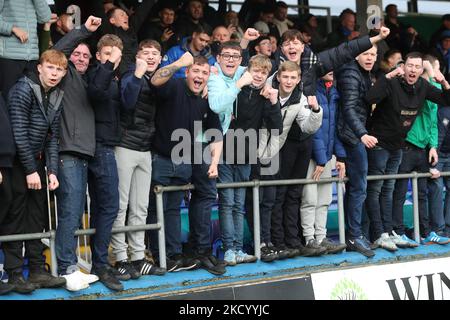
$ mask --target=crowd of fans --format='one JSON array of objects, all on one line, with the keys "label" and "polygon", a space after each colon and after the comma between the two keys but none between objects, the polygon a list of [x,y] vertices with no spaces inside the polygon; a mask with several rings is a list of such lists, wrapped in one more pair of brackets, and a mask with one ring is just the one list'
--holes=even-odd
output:
[{"label": "crowd of fans", "polygon": [[[450,194],[443,195],[443,187],[450,187],[449,180],[439,175],[450,168],[450,70],[450,13],[442,16],[442,25],[433,35],[429,43],[412,27],[400,23],[396,5],[387,5],[385,19],[365,36],[357,28],[356,14],[348,8],[339,15],[339,26],[328,35],[322,34],[314,14],[291,22],[285,2],[266,0],[245,1],[239,13],[227,10],[226,1],[221,0],[217,11],[204,0],[172,1],[125,1],[97,0],[75,6],[60,0],[51,9],[45,0],[14,0],[0,3],[0,235],[38,233],[48,229],[47,190],[55,192],[57,201],[56,256],[59,276],[52,276],[45,264],[44,246],[40,240],[2,242],[8,283],[0,282],[0,295],[12,291],[28,294],[37,288],[62,287],[76,292],[99,280],[111,290],[124,290],[121,281],[182,270],[203,268],[216,275],[224,275],[227,266],[257,261],[244,245],[244,219],[253,233],[253,190],[215,187],[217,183],[300,178],[320,179],[332,176],[335,168],[340,178],[348,177],[345,196],[346,244],[340,244],[327,237],[327,217],[332,198],[332,184],[271,186],[260,188],[261,260],[265,262],[295,257],[340,253],[345,249],[373,257],[378,246],[390,251],[418,246],[403,224],[403,212],[408,180],[367,181],[367,176],[430,171],[432,179],[419,179],[420,245],[450,243]],[[112,228],[157,223],[154,187],[190,184],[196,186],[187,199],[183,191],[163,193],[167,269],[160,268],[157,231],[111,234]],[[90,239],[92,266],[90,274],[82,273],[77,265],[75,233],[85,212],[87,186],[91,202],[91,227],[97,231]],[[211,211],[218,198],[223,260],[213,254],[211,246]],[[180,205],[184,198],[189,204],[189,240],[184,246],[181,240]],[[24,257],[28,260],[29,278],[23,277]],[[250,133],[241,140],[238,132]],[[77,27],[79,17],[85,22]]]}]

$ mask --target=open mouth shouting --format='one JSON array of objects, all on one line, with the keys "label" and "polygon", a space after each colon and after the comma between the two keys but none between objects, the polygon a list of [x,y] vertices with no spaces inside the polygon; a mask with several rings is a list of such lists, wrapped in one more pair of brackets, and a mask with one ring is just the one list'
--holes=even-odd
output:
[{"label": "open mouth shouting", "polygon": [[193,87],[195,92],[199,92],[203,90],[203,86],[204,82],[202,79],[194,79],[193,83]]}]

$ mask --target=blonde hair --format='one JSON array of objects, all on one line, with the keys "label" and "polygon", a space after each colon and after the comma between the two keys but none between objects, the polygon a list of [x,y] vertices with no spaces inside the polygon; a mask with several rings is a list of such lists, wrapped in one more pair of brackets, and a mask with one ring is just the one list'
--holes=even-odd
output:
[{"label": "blonde hair", "polygon": [[60,51],[54,49],[50,49],[43,52],[40,57],[39,62],[41,65],[45,62],[59,66],[65,68],[63,69],[67,69],[68,63],[67,57]]},{"label": "blonde hair", "polygon": [[97,51],[99,52],[101,51],[103,47],[109,46],[113,47],[114,46],[120,49],[121,50],[123,50],[123,43],[121,39],[117,36],[113,34],[105,34],[105,35],[101,37],[97,44]]},{"label": "blonde hair", "polygon": [[289,71],[287,72],[297,71],[299,76],[301,75],[301,71],[300,67],[297,63],[290,61],[285,61],[280,65],[278,70],[278,74],[281,74],[282,72]]},{"label": "blonde hair", "polygon": [[270,58],[265,55],[261,54],[257,54],[250,58],[248,66],[249,69],[260,68],[267,71],[269,74],[272,69],[272,64],[270,60]]}]

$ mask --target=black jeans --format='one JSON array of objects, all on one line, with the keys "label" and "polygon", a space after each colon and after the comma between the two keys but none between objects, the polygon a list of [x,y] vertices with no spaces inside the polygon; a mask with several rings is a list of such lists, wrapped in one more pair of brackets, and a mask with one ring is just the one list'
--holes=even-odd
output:
[{"label": "black jeans", "polygon": [[[271,227],[272,241],[275,246],[286,245],[289,247],[295,247],[301,245],[300,231],[300,215],[299,211],[303,189],[303,185],[293,185],[291,186],[278,186],[276,192],[276,197],[271,219]],[[280,152],[280,179],[302,179],[306,178],[309,162],[311,158],[312,148],[312,137],[300,142],[289,140],[286,141]]]},{"label": "black jeans", "polygon": [[[419,173],[427,173],[429,170],[427,151],[416,147],[407,146],[407,147],[403,149],[403,157],[398,172],[400,174],[405,173],[409,173],[416,171]],[[393,227],[397,234],[401,235],[405,233],[405,228],[403,222],[403,207],[406,197],[408,183],[408,179],[398,179],[396,181],[393,196]],[[430,231],[429,228],[428,207],[427,196],[427,178],[418,179],[419,218],[420,232],[422,237],[426,237]]]},{"label": "black jeans", "polygon": [[[12,185],[13,195],[11,207],[3,221],[0,227],[0,235],[7,235],[29,233],[39,233],[44,231],[48,226],[46,184],[46,179],[43,160],[37,160],[38,166],[38,173],[40,177],[42,186],[41,190],[32,190],[27,188],[26,178],[26,174],[18,159],[15,159],[12,171]],[[2,247],[5,257],[4,266],[5,270],[9,273],[21,270],[23,263],[23,256],[22,251],[23,245],[23,241],[14,241],[12,242],[3,242]],[[25,241],[25,255],[29,260],[29,264],[30,268],[41,266],[45,264],[45,258],[43,254],[45,247],[40,240]]]},{"label": "black jeans", "polygon": [[0,226],[2,226],[2,223],[6,216],[11,206],[13,198],[13,191],[12,172],[12,168],[0,168],[1,173],[3,181],[0,185]]},{"label": "black jeans", "polygon": [[[268,243],[272,241],[271,238],[271,216],[273,208],[275,203],[276,193],[276,186],[269,186],[265,187],[259,187],[259,199],[260,221],[260,242]],[[246,211],[246,216],[249,229],[253,236],[254,227],[253,216],[254,218],[253,207],[253,188],[247,188],[245,205]],[[259,171],[259,165],[252,165],[250,180],[258,179],[261,180],[275,180],[279,175],[267,176],[260,176]]]}]

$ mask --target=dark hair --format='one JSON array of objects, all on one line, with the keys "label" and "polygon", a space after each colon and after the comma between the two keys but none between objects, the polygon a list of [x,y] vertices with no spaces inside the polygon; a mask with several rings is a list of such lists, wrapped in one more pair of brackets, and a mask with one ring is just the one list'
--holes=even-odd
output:
[{"label": "dark hair", "polygon": [[385,8],[385,10],[386,14],[388,10],[393,7],[397,7],[397,5],[393,4],[388,4]]},{"label": "dark hair", "polygon": [[266,5],[264,5],[261,11],[262,14],[273,13],[276,11],[276,7],[274,5],[268,4]]},{"label": "dark hair", "polygon": [[429,61],[432,64],[434,64],[437,60],[438,62],[438,58],[433,55],[429,54],[427,54],[423,56],[423,60]]},{"label": "dark hair", "polygon": [[303,44],[305,42],[303,39],[303,37],[300,31],[296,29],[289,29],[282,34],[281,40],[281,44],[287,41],[292,41],[296,39],[300,40]]},{"label": "dark hair", "polygon": [[140,42],[138,47],[138,51],[142,50],[145,48],[150,48],[152,47],[156,49],[161,52],[162,51],[160,43],[158,41],[150,39],[145,39]]},{"label": "dark hair", "polygon": [[107,11],[106,15],[108,22],[113,15],[114,15],[115,11],[121,9],[119,10],[125,11],[122,8],[118,7],[115,7],[111,8],[111,9]]},{"label": "dark hair", "polygon": [[198,24],[195,28],[193,32],[199,34],[204,33],[210,36],[212,36],[212,31],[210,27],[201,23],[198,23]]},{"label": "dark hair", "polygon": [[390,57],[394,55],[395,54],[400,53],[401,55],[401,51],[397,49],[388,49],[390,50],[386,51],[383,58],[386,60]]},{"label": "dark hair", "polygon": [[288,8],[288,5],[283,1],[279,1],[274,5],[278,8]]},{"label": "dark hair", "polygon": [[202,65],[207,64],[209,65],[208,59],[206,57],[202,56],[195,56],[193,60],[193,64],[188,67],[189,70],[192,66],[197,65]]},{"label": "dark hair", "polygon": [[235,41],[227,41],[223,43],[219,46],[218,53],[218,55],[220,55],[224,49],[232,49],[237,50],[241,53],[239,54],[242,55],[242,49],[239,43]]},{"label": "dark hair", "polygon": [[344,9],[342,12],[341,12],[339,16],[339,20],[342,21],[344,17],[345,16],[349,14],[350,14],[356,17],[356,13],[352,10],[349,8]]},{"label": "dark hair", "polygon": [[414,59],[419,58],[423,60],[424,58],[423,54],[419,52],[415,51],[416,52],[411,52],[407,54],[405,58],[405,62],[409,59]]}]

